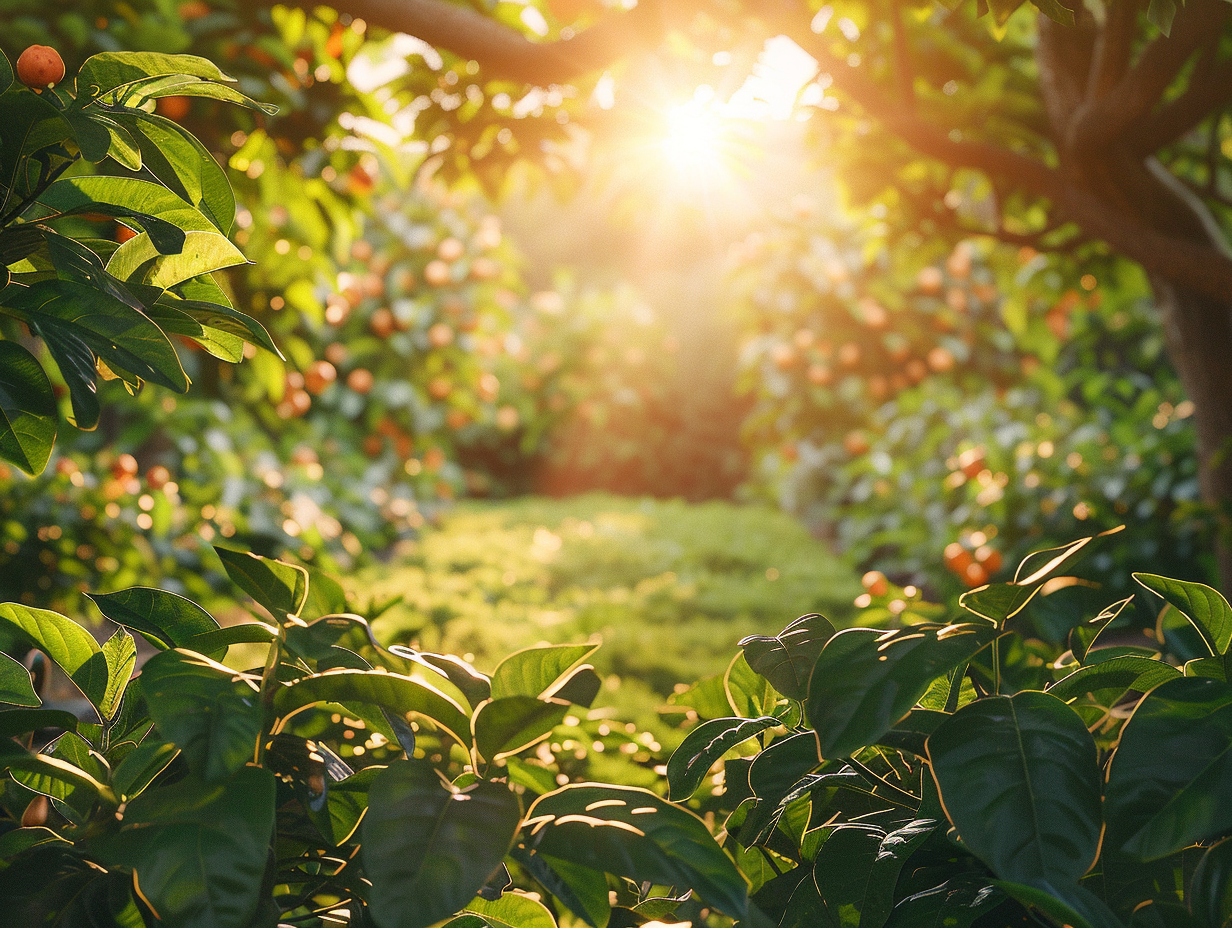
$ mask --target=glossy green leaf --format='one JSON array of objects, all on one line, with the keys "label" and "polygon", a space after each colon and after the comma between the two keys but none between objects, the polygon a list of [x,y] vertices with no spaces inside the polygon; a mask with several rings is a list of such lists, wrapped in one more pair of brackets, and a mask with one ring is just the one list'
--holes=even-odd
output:
[{"label": "glossy green leaf", "polygon": [[15,76],[12,66],[6,55],[0,52],[0,94],[2,94],[12,86]]},{"label": "glossy green leaf", "polygon": [[231,80],[210,61],[196,56],[124,51],[95,54],[83,63],[77,75],[77,91],[80,99],[91,99],[131,83],[153,77],[182,74],[207,80],[222,81]]},{"label": "glossy green leaf", "polygon": [[585,923],[593,928],[605,928],[610,918],[611,910],[607,880],[603,873],[587,867],[530,851],[518,846],[513,849],[511,856],[542,886],[561,904]]},{"label": "glossy green leaf", "polygon": [[362,856],[367,877],[373,882],[368,899],[374,920],[384,928],[424,928],[463,910],[508,853],[521,821],[519,800],[506,786],[483,780],[462,791],[447,785],[428,763],[403,760],[396,762],[375,777],[369,791],[368,810],[361,827]]},{"label": "glossy green leaf", "polygon": [[602,679],[591,664],[583,664],[575,667],[557,680],[545,693],[543,697],[566,702],[589,709],[602,688]]},{"label": "glossy green leaf", "polygon": [[1111,701],[1102,704],[1110,705],[1128,690],[1148,692],[1166,681],[1183,675],[1179,669],[1160,660],[1144,657],[1127,655],[1081,667],[1050,686],[1047,692],[1061,699],[1068,700],[1101,691],[1111,691]]},{"label": "glossy green leaf", "polygon": [[72,620],[53,612],[12,603],[0,604],[0,620],[8,623],[10,628],[39,650],[60,667],[93,705],[97,707],[106,699],[109,675],[106,658],[92,635]]},{"label": "glossy green leaf", "polygon": [[1191,910],[1207,928],[1223,928],[1232,918],[1232,838],[1225,838],[1206,850],[1193,874],[1188,894]]},{"label": "glossy green leaf", "polygon": [[184,648],[221,660],[231,645],[245,643],[255,643],[264,644],[272,642],[278,635],[278,630],[268,625],[258,622],[245,622],[239,624],[225,627],[191,637],[184,644]]},{"label": "glossy green leaf", "polygon": [[165,289],[214,271],[248,263],[243,255],[226,237],[215,231],[194,231],[186,232],[183,248],[175,254],[162,254],[155,246],[148,234],[143,233],[123,243],[108,260],[107,271],[118,279]]},{"label": "glossy green leaf", "polygon": [[169,96],[184,96],[208,98],[236,104],[251,109],[259,110],[267,115],[274,115],[280,110],[276,105],[259,102],[231,87],[206,80],[194,79],[186,77],[168,77],[161,80],[145,82],[131,86],[125,94],[125,103],[130,106],[136,106],[147,100],[153,100]]},{"label": "glossy green leaf", "polygon": [[166,255],[178,254],[184,247],[186,232],[203,231],[213,228],[207,219],[191,204],[163,185],[135,178],[102,175],[57,179],[38,199],[41,204],[59,214],[70,215],[84,213],[101,214],[116,217],[131,217],[141,224],[160,253]]},{"label": "glossy green leaf", "polygon": [[692,729],[669,759],[667,766],[669,797],[674,801],[687,800],[695,793],[713,765],[729,750],[765,731],[781,725],[776,718],[762,717],[755,719],[728,718],[707,721]]},{"label": "glossy green leaf", "polygon": [[1203,677],[1218,680],[1222,682],[1227,682],[1227,667],[1222,656],[1218,657],[1211,656],[1187,661],[1182,669],[1185,677]]},{"label": "glossy green leaf", "polygon": [[25,666],[8,655],[0,651],[0,703],[25,707],[37,707],[41,705],[41,700],[34,689],[30,674]]},{"label": "glossy green leaf", "polygon": [[111,720],[116,714],[128,683],[135,667],[136,655],[136,644],[131,636],[122,628],[104,643],[101,650],[106,662],[108,673],[107,686],[97,708],[104,719]]},{"label": "glossy green leaf", "polygon": [[111,796],[109,789],[97,776],[62,758],[39,753],[8,760],[11,776],[28,789],[61,801],[69,799],[76,790],[84,791],[90,798]]},{"label": "glossy green leaf", "polygon": [[1004,880],[994,880],[993,886],[1023,904],[1039,910],[1056,923],[1074,928],[1124,928],[1123,924],[1101,899],[1080,885],[1066,884],[1062,887],[1048,886],[1040,887]]},{"label": "glossy green leaf", "polygon": [[980,918],[1004,901],[1005,895],[982,879],[957,875],[935,886],[911,894],[898,900],[884,928],[969,928]]},{"label": "glossy green leaf", "polygon": [[825,644],[835,633],[834,627],[824,616],[810,613],[795,620],[776,636],[749,636],[739,642],[749,666],[768,680],[778,692],[793,699],[803,700],[807,697],[809,679],[818,656]]},{"label": "glossy green leaf", "polygon": [[411,714],[431,722],[440,727],[464,747],[468,746],[470,729],[468,716],[457,702],[436,686],[425,673],[414,676],[355,670],[336,670],[305,677],[276,692],[274,706],[276,714],[285,717],[304,707],[321,702],[351,703],[358,702],[378,706],[405,718]]},{"label": "glossy green leaf", "polygon": [[1225,655],[1232,643],[1232,608],[1219,592],[1201,583],[1175,580],[1151,574],[1135,573],[1134,578],[1138,583],[1160,596],[1170,605],[1186,616],[1199,632],[1213,655]]},{"label": "glossy green leaf", "polygon": [[1024,586],[1008,582],[985,585],[963,594],[959,599],[960,606],[975,615],[988,620],[999,627],[1022,611],[1038,592],[1041,585]]},{"label": "glossy green leaf", "polygon": [[489,901],[477,896],[466,907],[466,911],[481,917],[484,924],[492,928],[556,928],[556,922],[551,913],[540,901],[515,891],[503,893],[497,900]]},{"label": "glossy green leaf", "polygon": [[500,662],[491,677],[491,692],[493,700],[513,696],[539,697],[574,666],[597,650],[598,644],[530,647],[513,653]]},{"label": "glossy green leaf", "polygon": [[777,739],[754,758],[748,773],[749,786],[759,798],[777,801],[799,783],[801,779],[819,767],[822,762],[818,753],[816,737],[812,732],[804,732]]},{"label": "glossy green leaf", "polygon": [[25,348],[13,341],[0,340],[0,457],[14,464],[30,475],[38,475],[45,468],[55,441],[58,425],[57,405],[50,382],[38,361]]},{"label": "glossy green leaf", "polygon": [[174,745],[150,738],[127,753],[112,773],[111,784],[118,797],[124,802],[141,794],[158,775],[168,766],[178,753],[178,749]]},{"label": "glossy green leaf", "polygon": [[1094,618],[1071,629],[1068,637],[1069,645],[1074,656],[1080,663],[1085,663],[1088,653],[1095,644],[1099,636],[1121,613],[1133,600],[1133,597],[1127,597],[1105,608]]},{"label": "glossy green leaf", "polygon": [[702,820],[684,808],[670,804],[649,791],[633,787],[596,784],[572,784],[538,798],[527,814],[528,844],[543,854],[637,881],[692,888],[703,902],[732,917],[744,917],[749,904],[742,875],[714,840]]},{"label": "glossy green leaf", "polygon": [[172,191],[194,206],[224,235],[230,231],[235,215],[235,199],[225,172],[199,141],[176,123],[163,117],[133,109],[117,119],[131,132],[140,148],[144,166]]},{"label": "glossy green leaf", "polygon": [[927,741],[930,763],[945,809],[967,848],[986,863],[998,877],[1034,886],[1073,884],[1089,870],[1099,850],[1102,826],[1099,768],[1094,740],[1077,714],[1055,696],[1025,690],[1012,697],[995,696],[965,706],[940,725]]},{"label": "glossy green leaf", "polygon": [[87,594],[106,618],[117,624],[136,632],[159,649],[186,646],[193,637],[218,630],[218,624],[208,613],[194,602],[176,594],[153,588],[134,587],[108,594]]},{"label": "glossy green leaf", "polygon": [[75,731],[79,721],[73,714],[63,710],[49,709],[31,709],[23,708],[0,711],[0,738],[10,738],[47,728],[56,728],[66,731]]},{"label": "glossy green leaf", "polygon": [[838,633],[826,643],[811,676],[807,715],[818,736],[822,758],[845,757],[876,741],[906,715],[926,691],[933,680],[969,660],[999,634],[997,630],[980,624],[945,625],[919,625],[887,633],[868,629],[849,629]]},{"label": "glossy green leaf", "polygon": [[555,727],[562,722],[570,708],[570,703],[563,701],[546,701],[527,696],[514,696],[496,699],[482,704],[478,709],[473,720],[473,729],[475,744],[480,756],[492,762],[512,754],[516,754],[548,736]]},{"label": "glossy green leaf", "polygon": [[892,728],[880,737],[876,743],[899,750],[913,753],[921,757],[926,757],[926,739],[948,717],[947,713],[936,710],[918,708],[912,710]]},{"label": "glossy green leaf", "polygon": [[275,781],[272,773],[259,767],[242,767],[227,779],[213,784],[189,777],[169,786],[148,790],[125,807],[122,832],[98,845],[105,864],[133,870],[135,886],[161,923],[182,928],[247,928],[257,907],[273,831],[275,810]]},{"label": "glossy green leaf", "polygon": [[115,372],[123,371],[180,392],[186,392],[189,383],[173,347],[164,334],[147,316],[109,294],[75,281],[57,279],[38,282],[8,300],[6,304],[11,313],[26,322],[44,338],[63,374],[66,339],[72,339],[100,358]]},{"label": "glossy green leaf", "polygon": [[1161,857],[1194,843],[1226,833],[1232,826],[1232,685],[1214,679],[1186,677],[1166,682],[1143,699],[1125,724],[1109,769],[1104,812],[1107,823],[1106,844],[1145,861]]},{"label": "glossy green leaf", "polygon": [[326,839],[337,847],[350,840],[359,826],[368,806],[368,794],[374,778],[385,768],[378,766],[364,768],[342,779],[329,783],[325,806],[320,809],[309,809],[308,814]]},{"label": "glossy green leaf", "polygon": [[282,621],[289,615],[298,616],[307,596],[308,576],[304,568],[249,553],[215,547],[215,551],[232,581],[273,615],[277,620]]},{"label": "glossy green leaf", "polygon": [[263,721],[254,681],[197,653],[173,649],[157,653],[144,664],[140,677],[149,712],[161,736],[181,749],[189,766],[208,782],[220,782],[253,759]]}]

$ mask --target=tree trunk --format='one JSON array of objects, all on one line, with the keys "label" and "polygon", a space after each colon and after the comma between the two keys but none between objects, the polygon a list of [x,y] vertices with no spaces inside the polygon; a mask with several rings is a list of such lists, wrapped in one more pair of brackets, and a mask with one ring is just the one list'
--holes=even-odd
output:
[{"label": "tree trunk", "polygon": [[1163,319],[1169,355],[1188,397],[1196,405],[1193,420],[1196,431],[1199,481],[1203,501],[1215,510],[1216,554],[1221,587],[1225,593],[1232,593],[1232,466],[1232,293],[1227,301],[1217,301],[1195,293],[1180,282],[1152,276],[1151,282]]}]

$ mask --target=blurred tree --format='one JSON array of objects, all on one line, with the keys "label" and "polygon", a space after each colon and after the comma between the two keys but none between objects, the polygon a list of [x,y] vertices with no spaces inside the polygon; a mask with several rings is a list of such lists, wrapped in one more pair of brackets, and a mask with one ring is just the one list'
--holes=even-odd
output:
[{"label": "blurred tree", "polygon": [[1160,307],[1171,359],[1193,403],[1203,498],[1222,515],[1221,575],[1232,588],[1232,547],[1226,540],[1232,489],[1232,405],[1226,402],[1225,370],[1232,345],[1232,258],[1227,239],[1232,182],[1224,163],[1232,127],[1224,112],[1232,100],[1232,6],[1219,0],[1095,2],[1070,9],[1057,0],[1032,0],[1036,11],[1016,0],[985,0],[948,11],[934,4],[894,0],[826,5],[788,0],[644,0],[628,11],[609,10],[597,3],[548,3],[548,19],[520,16],[515,4],[493,4],[490,15],[446,0],[346,0],[345,11],[376,26],[410,34],[480,65],[480,77],[548,87],[625,65],[635,74],[652,54],[682,56],[719,86],[738,87],[743,75],[714,78],[715,70],[750,69],[751,56],[734,53],[781,34],[790,37],[817,61],[837,149],[846,159],[848,192],[860,203],[889,205],[898,227],[952,235],[983,234],[1046,251],[1114,255],[1144,268]]}]

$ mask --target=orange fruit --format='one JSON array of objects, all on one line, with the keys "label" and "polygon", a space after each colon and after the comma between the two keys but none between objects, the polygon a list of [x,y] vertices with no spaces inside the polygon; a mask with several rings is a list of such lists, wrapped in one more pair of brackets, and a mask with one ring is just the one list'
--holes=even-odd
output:
[{"label": "orange fruit", "polygon": [[862,431],[857,430],[853,430],[846,435],[843,441],[844,447],[848,454],[855,456],[863,455],[869,451],[871,446],[867,438]]},{"label": "orange fruit", "polygon": [[318,360],[313,362],[305,373],[305,388],[310,394],[318,395],[337,379],[337,371],[333,364],[326,360]]},{"label": "orange fruit", "polygon": [[385,307],[381,307],[374,311],[369,321],[369,330],[379,338],[388,338],[394,331],[396,327],[396,320],[391,310]]},{"label": "orange fruit", "polygon": [[917,276],[917,286],[919,290],[928,295],[939,295],[943,287],[944,276],[941,270],[936,267],[929,266],[921,269]]},{"label": "orange fruit", "polygon": [[938,373],[946,373],[952,370],[955,365],[955,357],[951,352],[943,347],[938,346],[931,349],[927,356],[927,362],[929,367],[934,371]]},{"label": "orange fruit", "polygon": [[441,260],[433,260],[425,266],[423,274],[425,281],[430,285],[436,287],[442,287],[449,283],[451,279],[450,266]]},{"label": "orange fruit", "polygon": [[367,394],[373,388],[375,381],[374,375],[369,370],[362,368],[358,368],[353,370],[348,374],[346,382],[348,387],[355,392],[362,394]]},{"label": "orange fruit", "polygon": [[944,562],[947,568],[961,577],[965,577],[967,567],[971,565],[973,561],[971,554],[960,544],[955,542],[946,546],[944,553]]},{"label": "orange fruit", "polygon": [[179,95],[159,98],[156,102],[156,110],[160,115],[177,122],[182,120],[189,114],[191,107],[190,97]]},{"label": "orange fruit", "polygon": [[59,53],[52,47],[40,45],[31,45],[22,52],[16,63],[16,74],[19,80],[28,87],[38,90],[53,87],[65,77],[65,65]]},{"label": "orange fruit", "polygon": [[446,323],[436,323],[429,328],[428,333],[428,338],[430,345],[434,348],[443,348],[451,344],[454,339],[454,333],[452,328]]},{"label": "orange fruit", "polygon": [[433,378],[427,385],[427,389],[429,394],[433,399],[440,400],[446,399],[452,391],[452,382],[447,378],[442,376]]},{"label": "orange fruit", "polygon": [[864,588],[870,595],[877,597],[883,596],[887,594],[889,590],[889,585],[886,577],[882,572],[874,570],[864,574],[861,581]]},{"label": "orange fruit", "polygon": [[443,261],[451,263],[461,258],[465,252],[465,246],[460,240],[454,237],[448,237],[440,242],[437,249],[437,255]]}]

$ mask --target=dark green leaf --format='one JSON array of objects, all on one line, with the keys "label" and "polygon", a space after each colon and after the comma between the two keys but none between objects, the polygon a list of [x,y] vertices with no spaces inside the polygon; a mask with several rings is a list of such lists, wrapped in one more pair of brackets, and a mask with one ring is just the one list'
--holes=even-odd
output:
[{"label": "dark green leaf", "polygon": [[1082,928],[1124,928],[1123,924],[1098,897],[1082,886],[1066,884],[1062,887],[1046,886],[1040,887],[995,879],[993,885],[1022,904],[1038,909],[1058,924]]},{"label": "dark green leaf", "polygon": [[544,697],[567,702],[585,708],[590,708],[602,687],[602,679],[591,664],[583,664],[574,668],[563,676],[545,692]]},{"label": "dark green leaf", "polygon": [[836,632],[833,626],[823,615],[811,614],[800,617],[787,626],[779,635],[771,637],[757,636],[745,637],[739,644],[750,667],[768,680],[778,692],[793,699],[804,700],[807,695],[809,678],[817,658],[825,644]]},{"label": "dark green leaf", "polygon": [[1209,928],[1221,928],[1232,919],[1232,837],[1217,843],[1206,850],[1193,875],[1188,894],[1188,899],[1193,913]]},{"label": "dark green leaf", "polygon": [[122,801],[130,800],[143,792],[159,773],[167,767],[179,751],[174,745],[151,738],[128,752],[114,770],[111,780],[112,787]]},{"label": "dark green leaf", "polygon": [[1048,692],[1061,699],[1066,700],[1105,690],[1109,691],[1109,701],[1102,701],[1102,705],[1111,705],[1130,689],[1142,692],[1148,692],[1164,682],[1182,675],[1179,669],[1162,661],[1144,657],[1127,655],[1078,668],[1048,688]]},{"label": "dark green leaf", "polygon": [[30,674],[25,666],[8,655],[0,651],[0,703],[26,707],[37,707],[41,705],[41,701],[33,686]]},{"label": "dark green leaf", "polygon": [[365,703],[381,707],[404,717],[412,714],[438,725],[465,748],[469,742],[469,718],[457,702],[436,686],[426,673],[410,676],[354,670],[337,670],[306,677],[276,692],[274,708],[280,716],[286,716],[301,708],[318,702]]},{"label": "dark green leaf", "polygon": [[970,659],[1000,634],[996,629],[980,625],[919,625],[886,633],[868,629],[850,629],[837,633],[824,647],[811,678],[807,711],[810,724],[817,731],[822,758],[843,757],[875,742],[905,716],[927,690],[932,681]]},{"label": "dark green leaf", "polygon": [[462,791],[447,785],[427,762],[397,761],[376,776],[369,790],[368,811],[361,827],[364,869],[372,884],[368,899],[374,919],[385,928],[425,928],[464,909],[510,850],[521,819],[518,798],[506,786],[483,780]]},{"label": "dark green leaf", "polygon": [[245,592],[271,613],[277,621],[281,622],[289,616],[298,616],[307,596],[308,574],[303,568],[246,552],[234,551],[219,547],[214,548],[231,580]]},{"label": "dark green leaf", "polygon": [[1039,590],[1039,584],[1027,586],[1007,582],[990,584],[967,592],[960,597],[959,602],[963,608],[977,616],[986,619],[999,627],[1022,611]]},{"label": "dark green leaf", "polygon": [[75,731],[79,720],[68,711],[51,709],[22,709],[0,711],[0,738],[10,738],[43,729],[58,728],[67,731]]},{"label": "dark green leaf", "polygon": [[324,837],[337,847],[349,840],[358,827],[368,806],[368,795],[373,779],[385,768],[373,766],[365,768],[337,781],[329,782],[325,806],[320,809],[310,809],[309,814]]},{"label": "dark green leaf", "polygon": [[1133,600],[1133,597],[1128,597],[1105,608],[1094,618],[1083,624],[1073,627],[1069,634],[1069,644],[1075,658],[1082,664],[1086,661],[1087,655],[1096,642],[1099,636],[1121,613]]},{"label": "dark green leaf", "polygon": [[1034,886],[1075,884],[1093,864],[1099,849],[1102,827],[1100,773],[1094,740],[1077,714],[1055,696],[1026,690],[1012,697],[998,696],[980,700],[957,711],[929,737],[927,745],[931,768],[946,811],[966,846],[1001,878]]},{"label": "dark green leaf", "polygon": [[744,882],[738,870],[714,840],[702,820],[681,807],[674,806],[649,791],[632,787],[591,784],[571,784],[539,798],[528,812],[527,823],[533,848],[544,854],[637,881],[692,888],[705,903],[732,917],[743,917],[749,908]]},{"label": "dark green leaf", "polygon": [[1004,901],[1004,894],[984,881],[960,874],[928,889],[906,896],[897,903],[884,928],[970,928],[975,921]]},{"label": "dark green leaf", "polygon": [[10,628],[56,663],[96,708],[106,700],[109,676],[107,662],[98,644],[90,633],[73,621],[56,613],[11,603],[0,604],[0,620],[8,623]]},{"label": "dark green leaf", "polygon": [[204,609],[182,596],[154,588],[133,587],[110,594],[87,594],[106,618],[117,624],[135,631],[152,644],[161,649],[185,646],[196,636],[218,630],[218,624]]},{"label": "dark green leaf", "polygon": [[14,73],[11,64],[6,56],[0,51],[0,94],[6,92],[12,85],[14,81]]},{"label": "dark green leaf", "polygon": [[759,798],[778,801],[798,784],[805,776],[818,768],[822,762],[818,752],[816,736],[811,732],[804,732],[777,739],[754,758],[748,773],[749,786]]},{"label": "dark green leaf", "polygon": [[220,782],[253,759],[262,726],[262,715],[254,682],[224,666],[192,652],[175,649],[157,653],[144,664],[141,675],[142,688],[150,714],[160,734],[181,749],[189,766],[208,782]]},{"label": "dark green leaf", "polygon": [[57,404],[50,382],[38,361],[25,348],[13,341],[0,340],[0,458],[11,462],[33,477],[45,469],[55,440],[58,424]]},{"label": "dark green leaf", "polygon": [[105,864],[131,869],[142,896],[161,923],[182,928],[246,928],[258,904],[274,824],[275,782],[269,770],[244,766],[223,782],[207,783],[190,776],[170,786],[149,790],[129,803],[124,812],[122,832],[98,845]]},{"label": "dark green leaf", "polygon": [[493,700],[480,706],[473,720],[475,744],[480,756],[492,762],[509,755],[516,754],[548,736],[555,727],[562,722],[570,707],[568,702],[545,701],[526,696],[513,696]]},{"label": "dark green leaf", "polygon": [[524,649],[513,653],[500,662],[491,677],[491,693],[493,699],[514,696],[539,697],[576,664],[592,654],[599,645],[581,645],[537,646]]},{"label": "dark green leaf", "polygon": [[667,764],[667,774],[670,798],[675,801],[687,800],[696,792],[712,766],[729,750],[768,729],[780,726],[779,720],[771,717],[762,717],[752,720],[735,718],[710,720],[695,727],[673,753]]},{"label": "dark green leaf", "polygon": [[602,928],[609,920],[611,908],[606,877],[601,872],[566,861],[531,852],[520,846],[516,846],[510,854],[525,870],[559,902],[585,923],[595,928]]},{"label": "dark green leaf", "polygon": [[1170,605],[1186,616],[1197,629],[1214,656],[1227,654],[1232,643],[1232,608],[1219,592],[1201,583],[1175,580],[1151,574],[1135,573],[1134,578],[1138,583],[1160,596]]},{"label": "dark green leaf", "polygon": [[1232,685],[1208,678],[1185,677],[1164,683],[1141,701],[1123,730],[1109,769],[1104,811],[1107,822],[1106,844],[1145,861],[1161,857],[1198,841],[1221,835],[1232,829]]},{"label": "dark green leaf", "polygon": [[4,143],[0,148],[0,190],[6,191],[0,199],[0,214],[6,213],[24,197],[33,192],[33,180],[27,177],[28,159],[37,153],[57,146],[71,137],[71,129],[59,111],[48,101],[23,88],[18,88],[11,92],[0,95],[0,126],[4,127]]}]

